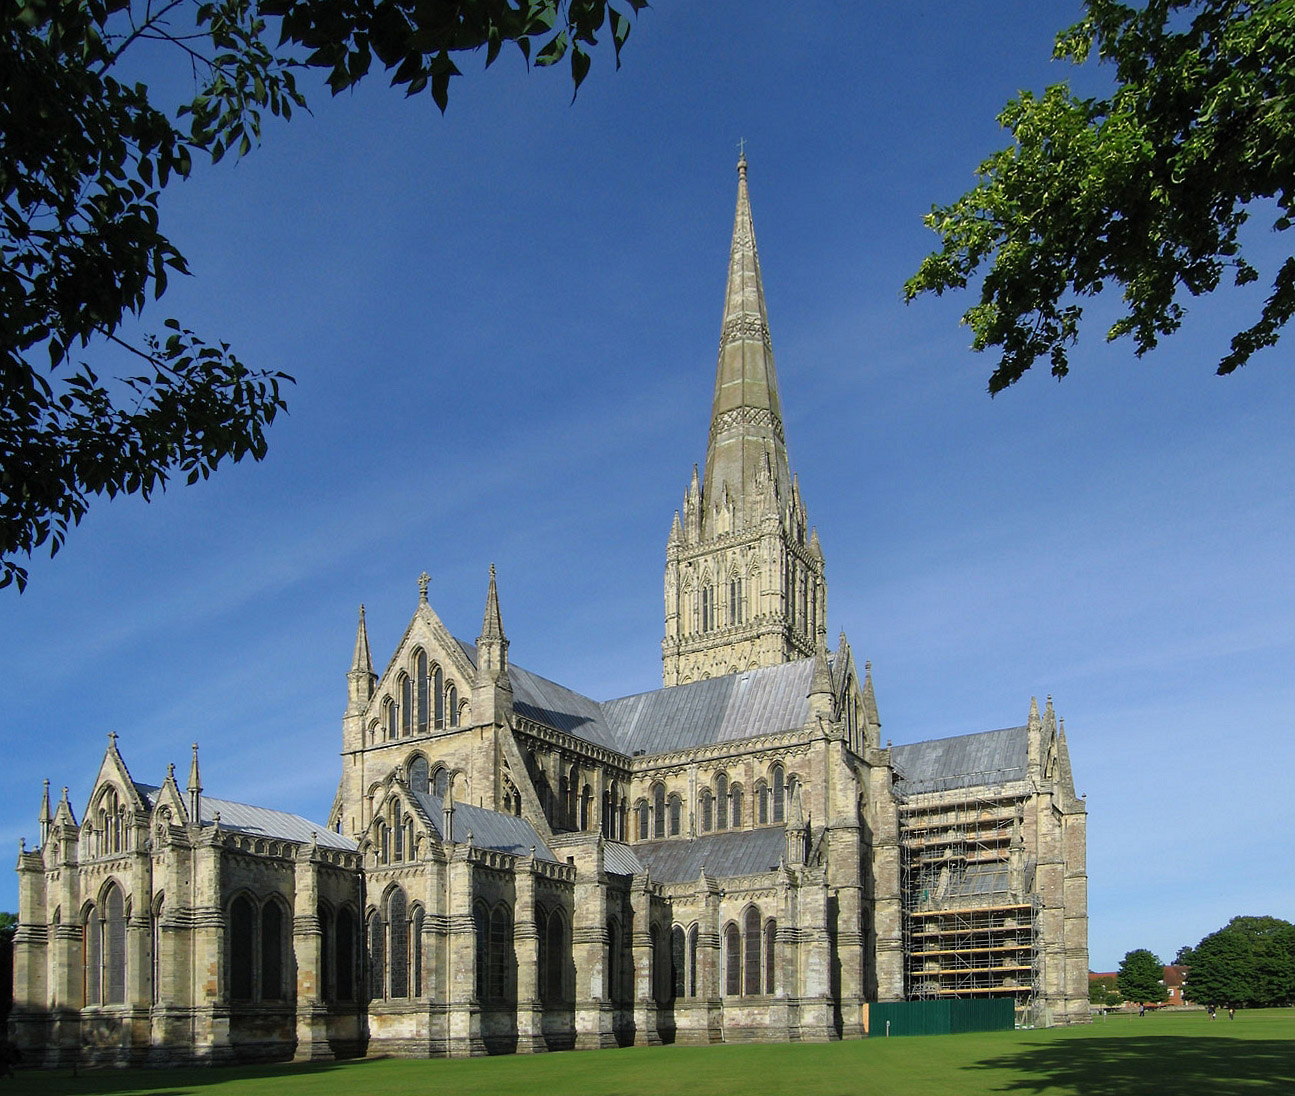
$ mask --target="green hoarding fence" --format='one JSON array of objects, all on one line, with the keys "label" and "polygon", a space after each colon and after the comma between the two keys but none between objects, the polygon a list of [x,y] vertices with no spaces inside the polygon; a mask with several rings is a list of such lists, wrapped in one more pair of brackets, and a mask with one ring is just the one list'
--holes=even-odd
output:
[{"label": "green hoarding fence", "polygon": [[871,1037],[950,1034],[979,1031],[1012,1030],[1015,1025],[1015,1004],[1012,998],[931,1000],[900,1002],[872,1003],[868,1006],[869,1018],[868,1030]]}]

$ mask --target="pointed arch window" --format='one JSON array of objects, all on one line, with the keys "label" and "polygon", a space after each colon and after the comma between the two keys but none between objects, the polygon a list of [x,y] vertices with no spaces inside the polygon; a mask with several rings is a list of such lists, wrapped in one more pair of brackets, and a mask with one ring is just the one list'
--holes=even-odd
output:
[{"label": "pointed arch window", "polygon": [[286,920],[282,909],[278,902],[271,900],[263,906],[261,920],[260,962],[261,980],[261,999],[265,1001],[282,1001],[286,999],[285,972],[285,928]]},{"label": "pointed arch window", "polygon": [[684,929],[677,924],[672,927],[671,934],[671,980],[672,996],[675,999],[686,997],[686,939]]},{"label": "pointed arch window", "polygon": [[688,931],[687,944],[687,958],[688,964],[687,977],[688,997],[698,997],[698,981],[697,974],[699,935],[699,925],[693,924]]},{"label": "pointed arch window", "polygon": [[511,913],[505,903],[499,903],[492,912],[490,922],[489,989],[491,998],[497,1002],[506,1002],[509,998],[509,976],[511,972],[512,942]]},{"label": "pointed arch window", "polygon": [[713,828],[713,797],[710,789],[703,789],[700,795],[701,828],[703,832],[710,832]]},{"label": "pointed arch window", "polygon": [[655,784],[653,791],[654,838],[664,838],[666,834],[665,790],[663,785]]},{"label": "pointed arch window", "polygon": [[432,690],[434,701],[434,725],[436,729],[443,729],[445,725],[445,692],[444,673],[438,664],[433,670],[432,679]]},{"label": "pointed arch window", "polygon": [[545,932],[545,961],[542,965],[543,990],[547,1004],[560,1004],[566,1000],[564,972],[567,947],[564,919],[560,910],[554,910],[549,916]]},{"label": "pointed arch window", "polygon": [[393,699],[387,698],[384,704],[384,713],[385,735],[387,741],[396,739],[398,735],[396,704]]},{"label": "pointed arch window", "polygon": [[397,685],[399,694],[400,722],[400,734],[405,737],[411,735],[413,708],[413,689],[411,680],[408,675],[402,672],[398,678]]},{"label": "pointed arch window", "polygon": [[716,780],[716,825],[718,830],[726,830],[728,826],[728,782],[725,774],[720,774]]},{"label": "pointed arch window", "polygon": [[427,794],[429,790],[429,764],[427,759],[420,754],[411,758],[409,765],[409,783],[412,789],[416,792]]},{"label": "pointed arch window", "polygon": [[340,1001],[352,1001],[355,995],[355,958],[356,948],[355,917],[347,907],[338,912],[336,920],[334,975],[333,981],[336,999]]},{"label": "pointed arch window", "polygon": [[416,653],[414,678],[416,683],[416,714],[415,723],[417,732],[421,734],[428,731],[428,659],[426,653],[420,649]]},{"label": "pointed arch window", "polygon": [[743,792],[740,785],[735,784],[730,787],[731,825],[735,830],[742,827]]},{"label": "pointed arch window", "polygon": [[446,706],[448,710],[449,726],[454,727],[460,726],[460,708],[457,687],[452,681],[446,688]]},{"label": "pointed arch window", "polygon": [[675,792],[669,798],[668,802],[669,836],[679,836],[681,832],[682,798]]},{"label": "pointed arch window", "polygon": [[636,825],[636,839],[642,841],[648,839],[650,830],[649,818],[650,814],[647,800],[640,800],[635,809]]},{"label": "pointed arch window", "polygon": [[369,981],[369,996],[371,1000],[381,1000],[385,995],[386,958],[385,953],[385,929],[382,917],[377,910],[370,915],[368,937]]},{"label": "pointed arch window", "polygon": [[742,606],[742,581],[740,577],[734,576],[729,582],[729,624],[741,624],[743,619]]},{"label": "pointed arch window", "polygon": [[771,770],[773,823],[782,823],[785,819],[785,777],[782,765],[776,763]]},{"label": "pointed arch window", "polygon": [[433,782],[434,794],[439,798],[444,799],[448,793],[449,787],[449,772],[445,767],[439,766],[435,771],[433,775]]},{"label": "pointed arch window", "polygon": [[741,992],[741,936],[737,924],[730,922],[724,930],[724,943],[725,995],[738,996]]},{"label": "pointed arch window", "polygon": [[403,888],[397,887],[391,891],[387,901],[387,919],[389,942],[389,995],[392,999],[409,997],[409,923],[406,898]]},{"label": "pointed arch window", "polygon": [[475,987],[478,1000],[484,1002],[487,998],[490,945],[490,917],[488,909],[483,901],[478,900],[473,906],[473,916],[475,951]]},{"label": "pointed arch window", "polygon": [[776,980],[775,976],[776,964],[776,920],[771,918],[764,925],[764,964],[765,968],[764,987],[764,993],[771,995],[776,992]]},{"label": "pointed arch window", "polygon": [[764,825],[769,823],[769,790],[767,785],[763,780],[756,784],[755,796],[757,817],[757,824]]},{"label": "pointed arch window", "polygon": [[760,912],[757,906],[749,906],[745,912],[743,924],[744,965],[743,992],[747,995],[759,995],[761,991],[762,951],[762,933]]},{"label": "pointed arch window", "polygon": [[609,1000],[615,1002],[621,999],[620,942],[619,925],[614,918],[607,921],[608,952],[607,959],[607,991]]},{"label": "pointed arch window", "polygon": [[230,928],[229,946],[230,950],[230,996],[233,1001],[252,1001],[254,989],[254,976],[255,912],[251,900],[245,896],[237,896],[231,905],[229,922]]}]

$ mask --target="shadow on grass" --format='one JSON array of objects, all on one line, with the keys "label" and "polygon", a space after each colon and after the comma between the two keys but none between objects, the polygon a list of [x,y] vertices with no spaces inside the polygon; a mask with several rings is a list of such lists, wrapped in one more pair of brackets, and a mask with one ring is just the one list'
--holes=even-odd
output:
[{"label": "shadow on grass", "polygon": [[191,1096],[206,1087],[234,1082],[262,1082],[254,1091],[272,1091],[276,1081],[358,1067],[381,1058],[310,1063],[287,1063],[259,1065],[211,1065],[157,1069],[142,1067],[81,1069],[74,1075],[70,1069],[46,1070],[17,1069],[11,1078],[0,1077],[0,1096],[108,1096],[119,1093],[146,1093],[150,1096]]},{"label": "shadow on grass", "polygon": [[1144,1092],[1164,1096],[1262,1096],[1295,1093],[1295,1041],[1178,1036],[1125,1036],[1058,1040],[966,1066],[970,1070],[995,1070],[1010,1074],[991,1089],[1006,1092],[1072,1091],[1083,1096],[1124,1096]]}]

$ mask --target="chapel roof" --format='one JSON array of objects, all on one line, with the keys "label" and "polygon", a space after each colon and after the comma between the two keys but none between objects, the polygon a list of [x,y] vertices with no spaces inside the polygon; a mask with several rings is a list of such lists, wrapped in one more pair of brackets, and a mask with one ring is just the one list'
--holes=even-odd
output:
[{"label": "chapel roof", "polygon": [[[473,846],[492,849],[518,856],[534,855],[537,859],[556,862],[557,858],[547,847],[533,826],[524,819],[513,815],[454,801],[453,840],[461,842],[467,840],[467,834],[471,832]],[[442,797],[414,790],[413,794],[439,837],[444,841],[444,801]]]},{"label": "chapel roof", "polygon": [[777,868],[785,853],[786,837],[784,826],[776,826],[698,836],[690,840],[668,839],[636,843],[632,849],[653,882],[669,883],[696,880],[704,869],[715,878],[760,874]]},{"label": "chapel roof", "polygon": [[[215,824],[215,815],[219,812],[221,829],[257,836],[306,844],[314,840],[318,846],[354,852],[358,847],[356,842],[300,815],[258,806],[202,795],[200,804],[201,824],[206,826]],[[155,805],[161,787],[134,782],[135,789],[150,809]]]}]

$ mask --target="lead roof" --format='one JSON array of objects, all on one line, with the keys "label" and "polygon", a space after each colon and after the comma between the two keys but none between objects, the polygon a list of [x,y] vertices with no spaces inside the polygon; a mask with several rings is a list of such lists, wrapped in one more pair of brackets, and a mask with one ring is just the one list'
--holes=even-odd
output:
[{"label": "lead roof", "polygon": [[976,785],[998,785],[1026,779],[1028,768],[1028,727],[1021,726],[925,741],[891,748],[891,758],[903,792],[914,793],[943,790]]}]

